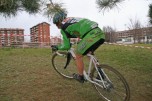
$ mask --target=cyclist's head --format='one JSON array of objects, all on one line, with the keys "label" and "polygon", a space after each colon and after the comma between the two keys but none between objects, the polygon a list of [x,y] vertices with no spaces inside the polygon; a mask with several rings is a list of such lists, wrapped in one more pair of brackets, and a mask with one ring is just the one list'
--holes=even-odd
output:
[{"label": "cyclist's head", "polygon": [[60,12],[56,13],[53,17],[53,23],[57,25],[58,23],[63,21],[67,16],[67,14],[63,12]]}]

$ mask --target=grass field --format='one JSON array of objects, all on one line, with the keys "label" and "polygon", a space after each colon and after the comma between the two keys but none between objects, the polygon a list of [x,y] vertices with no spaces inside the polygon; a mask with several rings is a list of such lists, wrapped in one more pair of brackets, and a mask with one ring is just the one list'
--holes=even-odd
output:
[{"label": "grass field", "polygon": [[[103,101],[98,94],[94,89],[91,84],[87,83],[81,84],[74,80],[69,80],[65,79],[56,73],[53,68],[51,64],[51,53],[50,49],[12,49],[6,48],[4,49],[0,49],[0,101]],[[152,50],[148,49],[145,49],[129,47],[109,45],[102,45],[95,53],[100,62],[114,67],[124,75],[129,84],[131,91],[131,101],[151,101],[152,97],[152,78],[151,80],[152,74]]]}]

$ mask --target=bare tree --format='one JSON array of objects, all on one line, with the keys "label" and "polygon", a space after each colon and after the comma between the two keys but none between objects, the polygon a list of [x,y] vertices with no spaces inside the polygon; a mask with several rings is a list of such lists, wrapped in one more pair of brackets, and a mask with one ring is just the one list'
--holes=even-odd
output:
[{"label": "bare tree", "polygon": [[141,43],[142,35],[141,23],[140,22],[138,19],[132,20],[134,19],[129,19],[130,23],[128,24],[128,28],[130,31],[130,32],[132,35],[134,42],[135,44],[137,40],[138,43]]},{"label": "bare tree", "polygon": [[106,42],[113,42],[111,43],[116,42],[116,38],[115,34],[116,30],[113,28],[109,26],[105,26],[107,27],[103,27],[103,31],[105,32],[106,38]]}]

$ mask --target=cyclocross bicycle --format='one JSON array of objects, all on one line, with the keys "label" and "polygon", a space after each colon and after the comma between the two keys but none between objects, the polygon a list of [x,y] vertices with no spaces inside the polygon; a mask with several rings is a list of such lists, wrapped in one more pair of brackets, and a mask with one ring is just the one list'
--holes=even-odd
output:
[{"label": "cyclocross bicycle", "polygon": [[[99,64],[98,60],[95,57],[93,53],[90,53],[86,55],[89,58],[84,58],[85,68],[84,72],[83,72],[85,79],[85,81],[92,83],[97,91],[105,101],[129,101],[130,97],[130,90],[128,84],[125,79],[117,70],[110,66],[103,64]],[[52,64],[55,70],[61,75],[66,78],[73,79],[73,73],[75,73],[77,72],[76,67],[75,61],[74,61],[76,56],[75,55],[74,48],[71,47],[68,51],[54,51],[54,52],[52,56]],[[89,62],[86,62],[87,61]]]}]

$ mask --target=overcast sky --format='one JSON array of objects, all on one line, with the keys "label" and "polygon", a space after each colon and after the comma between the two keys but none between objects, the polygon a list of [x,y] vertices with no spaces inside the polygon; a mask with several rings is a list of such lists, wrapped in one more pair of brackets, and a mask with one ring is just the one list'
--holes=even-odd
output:
[{"label": "overcast sky", "polygon": [[[127,25],[130,23],[129,20],[130,18],[134,20],[135,19],[136,19],[140,20],[141,24],[145,26],[148,24],[148,20],[149,18],[147,17],[148,13],[148,6],[151,2],[152,4],[152,0],[126,0],[119,5],[118,8],[116,8],[110,11],[105,11],[104,14],[97,9],[97,6],[95,2],[97,0],[59,0],[64,3],[64,7],[67,8],[69,17],[78,17],[87,18],[94,21],[98,22],[99,26],[100,27],[102,28],[104,26],[110,26],[114,28],[119,31],[127,29]],[[1,16],[0,17],[0,28],[22,28],[26,31],[24,31],[25,35],[29,35],[30,33],[30,28],[37,24],[42,22],[46,22],[50,24],[51,36],[59,36],[60,34],[59,30],[55,27],[49,19],[43,16],[36,14],[38,15],[31,15],[27,14],[24,12],[20,12],[16,17],[7,19]],[[29,41],[29,39],[30,38],[26,37],[25,41]],[[53,0],[55,1],[57,0]]]}]

